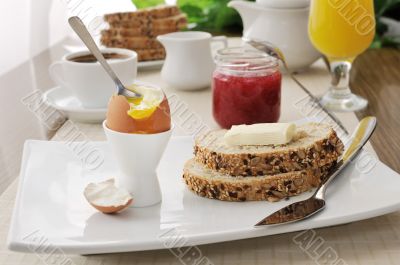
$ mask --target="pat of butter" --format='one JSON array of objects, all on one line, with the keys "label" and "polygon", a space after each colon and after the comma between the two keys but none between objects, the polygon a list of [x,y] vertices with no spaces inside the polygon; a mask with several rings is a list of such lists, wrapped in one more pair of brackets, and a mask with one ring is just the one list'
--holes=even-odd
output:
[{"label": "pat of butter", "polygon": [[233,126],[224,136],[224,140],[226,144],[231,145],[277,145],[286,144],[291,141],[296,132],[296,125],[292,123],[262,123],[264,124],[243,125]]}]

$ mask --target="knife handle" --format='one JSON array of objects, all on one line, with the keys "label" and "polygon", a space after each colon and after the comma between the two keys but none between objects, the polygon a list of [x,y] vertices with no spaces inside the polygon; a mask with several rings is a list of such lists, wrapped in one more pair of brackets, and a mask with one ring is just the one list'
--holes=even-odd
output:
[{"label": "knife handle", "polygon": [[316,193],[316,197],[323,200],[326,188],[333,179],[358,155],[362,148],[367,142],[373,133],[376,127],[377,123],[376,117],[369,116],[362,119],[359,123],[356,129],[352,135],[350,139],[350,143],[348,147],[343,155],[341,160],[335,168],[331,172],[326,181],[317,189]]}]

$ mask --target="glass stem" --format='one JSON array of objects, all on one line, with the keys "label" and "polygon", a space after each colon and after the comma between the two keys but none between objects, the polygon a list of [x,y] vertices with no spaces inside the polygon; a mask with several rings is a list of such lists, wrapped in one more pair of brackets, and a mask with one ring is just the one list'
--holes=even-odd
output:
[{"label": "glass stem", "polygon": [[331,97],[339,99],[343,99],[348,97],[351,96],[351,91],[349,86],[350,80],[350,72],[352,64],[350,62],[346,61],[333,61],[335,62],[331,62],[331,69],[332,79],[330,91]]}]

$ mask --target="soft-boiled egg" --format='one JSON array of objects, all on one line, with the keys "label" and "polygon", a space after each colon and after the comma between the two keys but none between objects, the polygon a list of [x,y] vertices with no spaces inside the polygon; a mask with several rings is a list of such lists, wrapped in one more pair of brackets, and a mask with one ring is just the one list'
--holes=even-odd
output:
[{"label": "soft-boiled egg", "polygon": [[143,95],[141,99],[130,100],[120,95],[113,95],[109,102],[107,114],[107,127],[115,131],[126,133],[133,133],[150,134],[163,132],[169,130],[171,126],[170,108],[167,100],[163,92],[160,88],[154,87],[147,85],[138,85],[134,85],[128,86],[128,89],[132,89]]}]

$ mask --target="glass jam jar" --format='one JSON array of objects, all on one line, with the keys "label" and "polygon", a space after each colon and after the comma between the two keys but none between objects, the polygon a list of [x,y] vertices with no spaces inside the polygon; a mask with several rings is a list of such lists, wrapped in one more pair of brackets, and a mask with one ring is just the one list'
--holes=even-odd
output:
[{"label": "glass jam jar", "polygon": [[222,127],[228,129],[233,125],[261,123],[277,122],[280,116],[281,94],[281,81],[282,77],[277,59],[260,51],[241,47],[235,48],[227,48],[218,51],[215,59],[217,66],[213,74],[212,91],[213,89],[213,115],[217,123]]}]

